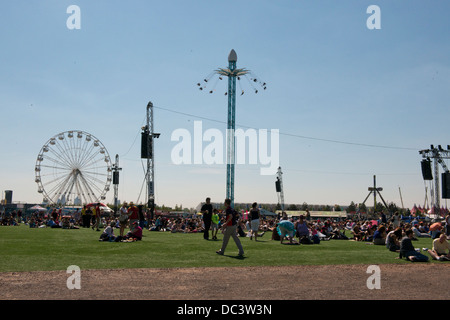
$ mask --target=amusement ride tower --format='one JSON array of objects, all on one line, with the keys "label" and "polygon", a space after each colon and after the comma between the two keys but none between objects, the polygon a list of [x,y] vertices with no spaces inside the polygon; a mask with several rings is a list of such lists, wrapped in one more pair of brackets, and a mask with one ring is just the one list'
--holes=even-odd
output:
[{"label": "amusement ride tower", "polygon": [[[253,85],[253,83],[259,83],[264,90],[266,89],[266,84],[261,82],[255,77],[254,77],[250,71],[244,68],[236,68],[237,54],[233,48],[228,55],[228,68],[219,68],[212,73],[211,76],[204,79],[205,84],[203,87],[199,82],[198,85],[200,90],[205,89],[208,82],[213,75],[219,75],[218,80],[222,80],[223,76],[228,77],[228,91],[224,94],[228,96],[228,109],[227,132],[227,171],[226,194],[226,198],[231,199],[231,205],[234,206],[234,189],[235,167],[235,136],[236,102],[236,80],[240,81],[241,77],[244,76],[251,75],[249,82],[256,94],[258,91]],[[214,93],[214,88],[209,91],[209,93]],[[244,90],[242,90],[240,95],[244,95]]]}]

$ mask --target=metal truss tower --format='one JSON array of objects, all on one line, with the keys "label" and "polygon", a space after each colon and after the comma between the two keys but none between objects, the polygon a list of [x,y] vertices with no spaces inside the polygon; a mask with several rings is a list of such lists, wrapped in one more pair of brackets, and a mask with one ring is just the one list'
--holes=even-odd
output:
[{"label": "metal truss tower", "polygon": [[119,167],[119,156],[117,153],[115,159],[115,163],[112,167],[113,175],[114,195],[114,214],[117,215],[118,207],[118,195],[119,175],[119,171],[123,169]]},{"label": "metal truss tower", "polygon": [[277,172],[276,189],[276,190],[278,194],[278,201],[281,207],[281,210],[283,213],[284,209],[284,194],[282,178],[282,174],[281,167],[279,167]]},{"label": "metal truss tower", "polygon": [[[432,198],[433,204],[436,209],[440,210],[440,192],[439,171],[439,164],[443,169],[445,174],[449,174],[449,170],[444,161],[444,159],[450,159],[450,146],[447,144],[447,150],[444,150],[439,144],[438,147],[433,147],[435,146],[431,144],[430,149],[420,150],[419,152],[422,156],[425,161],[431,161],[433,158],[434,166],[434,191],[432,194]],[[443,189],[447,187],[443,185]],[[444,193],[447,194],[447,192]],[[444,197],[447,198],[447,196]]]},{"label": "metal truss tower", "polygon": [[154,169],[155,166],[154,161],[154,138],[159,138],[160,134],[158,133],[154,133],[153,110],[153,105],[150,101],[147,106],[146,125],[142,128],[141,153],[141,158],[147,159],[147,169],[146,173],[147,191],[147,208],[150,209],[151,216],[153,217],[155,205],[154,174],[155,170]]}]

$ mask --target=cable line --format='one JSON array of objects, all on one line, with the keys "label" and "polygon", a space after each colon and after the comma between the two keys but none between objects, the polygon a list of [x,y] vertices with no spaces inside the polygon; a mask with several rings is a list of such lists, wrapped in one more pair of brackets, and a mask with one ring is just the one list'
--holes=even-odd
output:
[{"label": "cable line", "polygon": [[[400,150],[418,151],[418,149],[409,147],[388,146],[382,145],[378,145],[372,144],[351,142],[338,140],[329,139],[313,137],[283,132],[279,132],[280,135],[282,135],[304,139],[341,144],[359,146],[375,148],[393,149]],[[199,119],[220,123],[225,124],[227,122],[219,120],[206,117],[183,112],[157,106],[153,106],[155,108],[169,112]],[[235,124],[241,128],[254,129],[258,129],[252,127],[239,124]]]}]

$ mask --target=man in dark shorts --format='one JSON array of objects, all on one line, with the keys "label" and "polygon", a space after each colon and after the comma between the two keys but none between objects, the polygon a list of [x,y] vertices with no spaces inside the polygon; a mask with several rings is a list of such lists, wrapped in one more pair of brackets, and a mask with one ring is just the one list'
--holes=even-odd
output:
[{"label": "man in dark shorts", "polygon": [[203,213],[204,230],[204,234],[203,236],[205,240],[209,240],[209,230],[211,226],[211,225],[212,214],[213,208],[210,202],[210,198],[208,196],[206,199],[206,203],[202,206],[201,211],[202,215]]}]

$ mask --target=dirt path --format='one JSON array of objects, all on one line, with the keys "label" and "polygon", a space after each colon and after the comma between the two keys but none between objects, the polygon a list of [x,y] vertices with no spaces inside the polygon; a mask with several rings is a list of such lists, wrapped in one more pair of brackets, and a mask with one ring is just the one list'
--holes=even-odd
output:
[{"label": "dirt path", "polygon": [[0,273],[0,300],[130,300],[134,299],[147,300],[298,300],[310,299],[345,300],[351,299],[362,300],[450,300],[450,263],[441,263],[416,263],[397,265],[379,265],[381,289],[369,289],[367,285],[368,280],[373,274],[367,272],[369,265],[307,266],[261,267],[206,268],[151,269],[89,270],[81,270],[80,289],[68,289],[67,285],[70,274],[64,271],[34,272],[14,272]]}]

